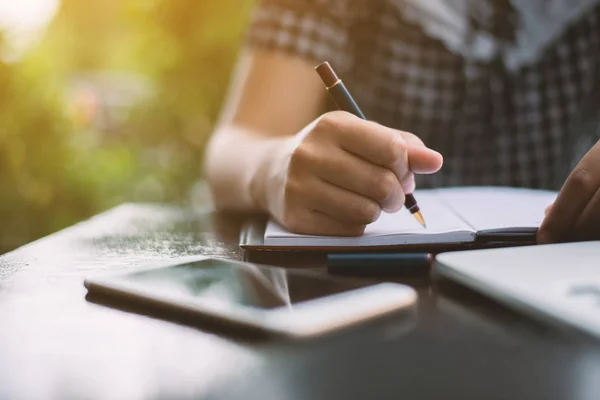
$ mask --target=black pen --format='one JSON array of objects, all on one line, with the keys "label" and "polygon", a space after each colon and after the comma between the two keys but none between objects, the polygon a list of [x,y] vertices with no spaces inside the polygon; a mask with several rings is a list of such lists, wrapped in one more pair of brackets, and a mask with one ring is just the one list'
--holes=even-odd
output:
[{"label": "black pen", "polygon": [[[324,62],[315,68],[325,85],[327,90],[332,97],[339,109],[350,113],[366,121],[366,118],[354,100],[342,81],[337,75],[328,62]],[[422,226],[426,229],[426,224],[416,200],[412,194],[406,194],[404,206],[408,209]]]}]

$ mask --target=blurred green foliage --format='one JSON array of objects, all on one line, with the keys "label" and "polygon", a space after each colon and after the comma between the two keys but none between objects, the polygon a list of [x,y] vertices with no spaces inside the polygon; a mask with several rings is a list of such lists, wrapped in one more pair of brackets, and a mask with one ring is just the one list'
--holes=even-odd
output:
[{"label": "blurred green foliage", "polygon": [[63,0],[59,10],[40,41],[16,62],[0,62],[0,253],[67,226],[125,201],[187,202],[191,185],[200,178],[203,148],[217,118],[253,2],[236,0],[86,0]]}]

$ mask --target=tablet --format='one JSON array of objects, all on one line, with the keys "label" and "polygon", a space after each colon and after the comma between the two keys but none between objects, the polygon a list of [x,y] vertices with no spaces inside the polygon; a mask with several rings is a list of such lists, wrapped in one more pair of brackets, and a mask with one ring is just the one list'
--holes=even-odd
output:
[{"label": "tablet", "polygon": [[208,317],[235,327],[293,338],[303,338],[316,336],[356,325],[395,312],[412,310],[417,298],[415,290],[405,285],[393,283],[375,283],[335,278],[307,271],[270,267],[250,263],[203,257],[195,260],[172,261],[158,266],[116,276],[86,279],[84,283],[91,295],[98,294],[149,306],[164,313],[183,313],[197,319]]},{"label": "tablet", "polygon": [[600,241],[530,246],[513,248],[454,252],[437,255],[434,267],[435,274],[457,282],[520,312],[569,330],[575,329],[600,339]]}]

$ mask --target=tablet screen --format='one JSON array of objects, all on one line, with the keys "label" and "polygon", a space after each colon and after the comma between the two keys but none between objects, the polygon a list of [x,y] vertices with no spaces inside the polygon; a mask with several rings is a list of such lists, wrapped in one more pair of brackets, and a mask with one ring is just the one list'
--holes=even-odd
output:
[{"label": "tablet screen", "polygon": [[137,286],[143,286],[146,291],[178,296],[191,297],[202,303],[213,302],[247,306],[265,309],[290,306],[296,303],[347,291],[360,287],[361,285],[281,268],[262,267],[251,264],[229,262],[224,260],[209,259],[200,261],[126,275],[125,279]]}]

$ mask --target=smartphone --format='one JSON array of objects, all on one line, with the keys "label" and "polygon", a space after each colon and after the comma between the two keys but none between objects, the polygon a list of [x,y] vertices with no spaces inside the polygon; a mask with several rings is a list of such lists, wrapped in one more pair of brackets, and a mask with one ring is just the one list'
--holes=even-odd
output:
[{"label": "smartphone", "polygon": [[89,278],[83,281],[89,295],[101,295],[137,303],[165,313],[183,313],[199,320],[205,317],[236,327],[288,338],[306,338],[321,335],[360,324],[396,312],[410,310],[415,306],[417,297],[415,290],[408,286],[396,283],[376,283],[335,278],[308,271],[293,270],[214,258],[188,259],[179,261],[173,260],[164,264],[117,276]]}]

